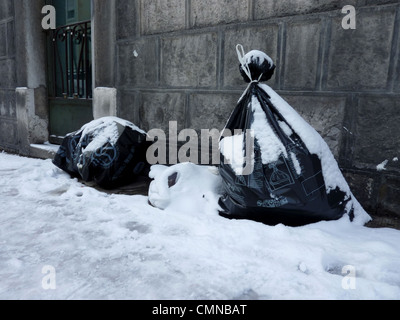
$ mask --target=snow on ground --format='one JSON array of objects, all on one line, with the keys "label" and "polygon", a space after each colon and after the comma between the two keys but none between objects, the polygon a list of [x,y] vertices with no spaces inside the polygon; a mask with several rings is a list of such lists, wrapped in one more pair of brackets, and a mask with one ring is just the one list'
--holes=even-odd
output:
[{"label": "snow on ground", "polygon": [[[178,190],[184,190],[185,199],[176,198],[180,193],[173,193],[172,203],[162,211],[149,205],[147,196],[109,195],[83,185],[54,166],[51,161],[36,160],[0,153],[0,299],[246,299],[400,299],[400,293],[400,231],[389,229],[372,229],[355,225],[344,219],[332,222],[323,222],[296,228],[280,225],[273,227],[250,221],[231,221],[218,216],[214,196],[199,197],[207,184],[203,180],[210,176],[199,170],[194,170],[185,187],[180,185]],[[158,166],[152,174],[163,174],[167,169]],[[55,289],[45,289],[49,283],[55,285]],[[202,199],[207,203],[207,211],[201,204]]]}]

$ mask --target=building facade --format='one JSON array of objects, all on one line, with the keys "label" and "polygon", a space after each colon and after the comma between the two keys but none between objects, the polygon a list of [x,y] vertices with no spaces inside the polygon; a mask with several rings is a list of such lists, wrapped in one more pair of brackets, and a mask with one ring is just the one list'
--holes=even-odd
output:
[{"label": "building facade", "polygon": [[[67,132],[94,118],[113,115],[132,121],[144,130],[159,128],[168,131],[169,121],[176,121],[179,129],[190,128],[197,130],[214,128],[221,130],[246,86],[239,73],[235,45],[241,43],[247,52],[254,49],[265,51],[277,65],[275,76],[267,83],[291,104],[326,140],[344,173],[356,197],[371,214],[400,216],[400,137],[400,10],[400,2],[392,0],[280,0],[52,0],[0,0],[0,148],[30,156],[41,156],[35,145],[49,141],[56,143]],[[42,29],[42,8],[49,3],[57,9],[57,32]],[[355,9],[355,17],[349,16],[351,11],[341,9],[349,5]],[[351,29],[345,24],[355,23]]]}]

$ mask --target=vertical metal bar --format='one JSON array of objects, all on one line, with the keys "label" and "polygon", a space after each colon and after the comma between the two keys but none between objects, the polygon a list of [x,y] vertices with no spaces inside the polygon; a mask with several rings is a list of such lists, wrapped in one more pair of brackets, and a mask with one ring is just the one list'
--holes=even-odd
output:
[{"label": "vertical metal bar", "polygon": [[57,44],[56,37],[56,31],[52,31],[51,47],[53,55],[53,81],[52,96],[55,97],[57,96],[57,67],[56,58],[57,60],[56,53],[56,48]]},{"label": "vertical metal bar", "polygon": [[80,26],[80,32],[82,32],[80,35],[81,38],[79,59],[78,62],[77,75],[78,79],[77,80],[78,86],[77,93],[78,91],[78,96],[83,96],[84,84],[84,50],[85,36],[82,26]]},{"label": "vertical metal bar", "polygon": [[88,26],[88,22],[86,22],[85,25],[85,58],[84,56],[85,62],[85,85],[86,99],[89,99],[89,56],[89,41]]},{"label": "vertical metal bar", "polygon": [[[59,35],[60,29],[58,29],[55,38],[56,62],[58,63],[60,69],[61,89],[61,96],[65,91],[65,87],[64,70],[61,59],[60,52],[57,40],[58,37],[59,39]],[[57,67],[55,64],[54,69],[55,67],[55,72],[57,71]],[[57,72],[55,75],[58,83],[58,81]],[[56,89],[56,93],[55,97],[57,97],[57,86]]]},{"label": "vertical metal bar", "polygon": [[84,98],[84,58],[85,46],[84,48],[86,34],[85,33],[85,28],[83,23],[80,27],[81,33],[81,38],[82,38],[81,42],[79,62],[79,77],[80,81],[79,96],[82,98]]},{"label": "vertical metal bar", "polygon": [[84,47],[83,67],[83,79],[82,77],[83,83],[83,97],[86,99],[88,99],[88,89],[87,91],[88,86],[88,82],[87,75],[88,71],[87,60],[88,52],[87,54],[88,40],[89,36],[88,35],[88,23],[85,23],[84,26],[84,30],[85,38],[83,43]]},{"label": "vertical metal bar", "polygon": [[75,88],[74,81],[75,81],[74,76],[75,72],[74,59],[74,54],[73,35],[73,30],[72,28],[70,33],[69,31],[70,41],[70,68],[71,72],[70,74],[71,88],[70,97],[73,97],[75,92]]},{"label": "vertical metal bar", "polygon": [[68,73],[70,72],[68,54],[68,29],[67,27],[64,31],[65,35],[65,61],[66,79],[65,77],[66,83],[66,91],[65,93],[67,98],[69,94],[69,87],[70,85],[69,80],[68,76],[69,77]]}]

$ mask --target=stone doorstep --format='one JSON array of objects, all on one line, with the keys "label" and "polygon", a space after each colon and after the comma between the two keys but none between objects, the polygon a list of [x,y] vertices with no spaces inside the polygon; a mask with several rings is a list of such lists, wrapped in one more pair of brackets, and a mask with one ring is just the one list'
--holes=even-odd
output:
[{"label": "stone doorstep", "polygon": [[57,152],[59,147],[59,145],[49,144],[51,143],[47,143],[43,144],[31,144],[29,150],[29,156],[34,158],[45,159],[53,159]]}]

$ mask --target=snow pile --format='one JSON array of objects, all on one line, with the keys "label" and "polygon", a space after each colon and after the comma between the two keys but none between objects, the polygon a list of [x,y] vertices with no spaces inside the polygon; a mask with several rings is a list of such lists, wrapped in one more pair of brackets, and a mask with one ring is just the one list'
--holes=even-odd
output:
[{"label": "snow pile", "polygon": [[161,209],[167,209],[174,212],[179,211],[187,212],[195,214],[206,214],[218,212],[218,194],[221,187],[221,180],[216,167],[198,166],[191,163],[183,163],[170,167],[156,165],[152,167],[149,175],[153,180],[149,188],[149,202],[154,206]]},{"label": "snow pile", "polygon": [[[171,189],[163,210],[151,207],[148,197],[107,194],[85,186],[47,161],[24,158],[0,153],[0,299],[217,299],[400,299],[400,252],[398,248],[400,232],[392,229],[371,229],[351,223],[345,218],[338,221],[323,222],[295,228],[278,225],[273,227],[246,220],[228,220],[218,215],[212,193],[204,192],[218,186],[218,177],[208,169],[190,165],[182,165],[176,168],[154,167],[152,171],[157,186],[166,192],[165,179],[170,177]],[[43,288],[46,266],[54,267],[56,286],[55,291]],[[204,207],[203,194],[210,204],[208,208]],[[184,180],[171,177],[178,172]],[[349,269],[354,271],[351,279],[347,273]]]}]

